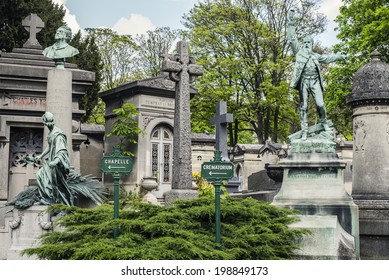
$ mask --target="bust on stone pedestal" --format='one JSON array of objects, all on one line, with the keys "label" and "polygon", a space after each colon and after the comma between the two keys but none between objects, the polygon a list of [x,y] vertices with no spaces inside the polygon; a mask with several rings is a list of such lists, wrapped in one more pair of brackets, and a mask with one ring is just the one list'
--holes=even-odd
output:
[{"label": "bust on stone pedestal", "polygon": [[57,68],[64,68],[65,58],[72,57],[80,53],[76,48],[69,45],[68,42],[70,41],[72,34],[70,28],[66,26],[62,26],[57,29],[55,36],[56,42],[51,46],[44,48],[43,55],[54,60],[56,63]]}]

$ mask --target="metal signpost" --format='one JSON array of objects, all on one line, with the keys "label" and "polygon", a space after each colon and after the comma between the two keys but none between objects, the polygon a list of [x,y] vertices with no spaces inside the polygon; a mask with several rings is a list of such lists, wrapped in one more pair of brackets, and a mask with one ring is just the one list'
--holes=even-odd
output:
[{"label": "metal signpost", "polygon": [[222,181],[232,179],[234,171],[233,170],[233,163],[229,162],[223,161],[221,157],[221,151],[216,150],[213,161],[209,162],[203,162],[201,169],[201,176],[205,179],[213,184],[215,188],[215,218],[216,244],[219,249],[221,245],[221,223],[220,200],[220,196]]},{"label": "metal signpost", "polygon": [[[101,170],[106,174],[111,174],[114,179],[114,218],[116,222],[119,216],[119,184],[120,178],[123,174],[130,173],[133,165],[133,161],[131,157],[122,155],[121,150],[119,145],[114,146],[112,154],[108,156],[104,156],[101,160]],[[114,238],[116,239],[118,236],[118,229],[117,224],[114,229]]]}]

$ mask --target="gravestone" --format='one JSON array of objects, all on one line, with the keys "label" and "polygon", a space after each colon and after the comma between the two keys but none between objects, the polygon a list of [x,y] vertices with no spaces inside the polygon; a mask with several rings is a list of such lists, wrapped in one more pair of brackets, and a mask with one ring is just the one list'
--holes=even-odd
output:
[{"label": "gravestone", "polygon": [[223,160],[229,161],[228,154],[228,146],[227,127],[227,123],[232,123],[233,121],[233,114],[228,114],[227,111],[227,103],[224,101],[218,101],[216,104],[216,116],[212,118],[210,122],[211,124],[216,126],[216,141],[215,148],[217,151],[221,151],[221,156]]},{"label": "gravestone", "polygon": [[36,37],[36,34],[40,32],[42,28],[46,27],[45,26],[44,22],[35,14],[30,14],[29,16],[25,18],[22,22],[22,24],[29,33],[29,38],[25,44],[22,46],[25,48],[32,48],[41,49],[42,47],[38,41]]},{"label": "gravestone", "polygon": [[191,146],[190,103],[190,83],[194,81],[195,77],[202,75],[202,67],[195,64],[194,60],[189,55],[189,42],[181,41],[177,43],[177,49],[178,53],[169,57],[165,56],[162,66],[162,70],[169,73],[169,78],[176,83],[175,88],[176,93],[175,98],[174,127],[173,150],[173,163],[172,190],[165,193],[165,203],[169,204],[178,199],[189,199],[197,196],[197,191],[192,188]]},{"label": "gravestone", "polygon": [[382,62],[380,54],[376,51],[371,54],[371,61],[361,67],[355,74],[353,79],[352,92],[346,99],[347,103],[353,110],[353,140],[352,195],[355,202],[359,207],[360,215],[359,223],[360,227],[361,259],[389,259],[389,174],[388,170],[389,164],[389,64]]}]

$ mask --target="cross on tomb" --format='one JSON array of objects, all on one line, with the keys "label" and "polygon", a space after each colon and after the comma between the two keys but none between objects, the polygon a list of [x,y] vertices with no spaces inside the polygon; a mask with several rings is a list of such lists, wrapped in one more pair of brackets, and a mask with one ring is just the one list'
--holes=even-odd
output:
[{"label": "cross on tomb", "polygon": [[36,38],[36,34],[40,32],[43,27],[44,29],[45,25],[45,24],[38,15],[33,13],[28,16],[22,21],[22,24],[25,28],[30,34],[29,38],[25,44],[22,46],[25,48],[32,48],[41,49],[42,47]]},{"label": "cross on tomb", "polygon": [[216,126],[216,144],[215,146],[216,150],[221,151],[221,155],[223,160],[229,161],[228,156],[228,150],[227,127],[227,123],[232,123],[233,121],[233,114],[228,114],[227,111],[227,103],[224,101],[218,101],[216,104],[216,116],[212,118],[211,119],[210,124]]},{"label": "cross on tomb", "polygon": [[172,189],[192,189],[191,147],[190,103],[190,83],[194,81],[195,77],[202,75],[202,66],[195,65],[193,60],[189,55],[189,43],[184,41],[177,42],[177,49],[178,53],[174,55],[163,56],[164,60],[162,64],[162,71],[170,73],[169,74],[170,79],[176,82],[175,106],[174,121],[173,154],[173,164]]}]

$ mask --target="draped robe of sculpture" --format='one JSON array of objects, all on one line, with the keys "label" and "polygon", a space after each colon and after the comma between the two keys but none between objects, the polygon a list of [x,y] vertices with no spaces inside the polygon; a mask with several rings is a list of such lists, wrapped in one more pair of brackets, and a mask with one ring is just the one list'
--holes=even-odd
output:
[{"label": "draped robe of sculpture", "polygon": [[[73,205],[73,195],[70,190],[67,183],[67,179],[70,169],[69,157],[67,149],[67,143],[65,134],[58,128],[54,126],[53,130],[49,133],[47,138],[49,147],[49,151],[47,159],[36,175],[41,202],[43,204],[49,204],[62,203],[68,205]],[[50,166],[49,162],[57,161],[59,163],[54,166]]]}]

